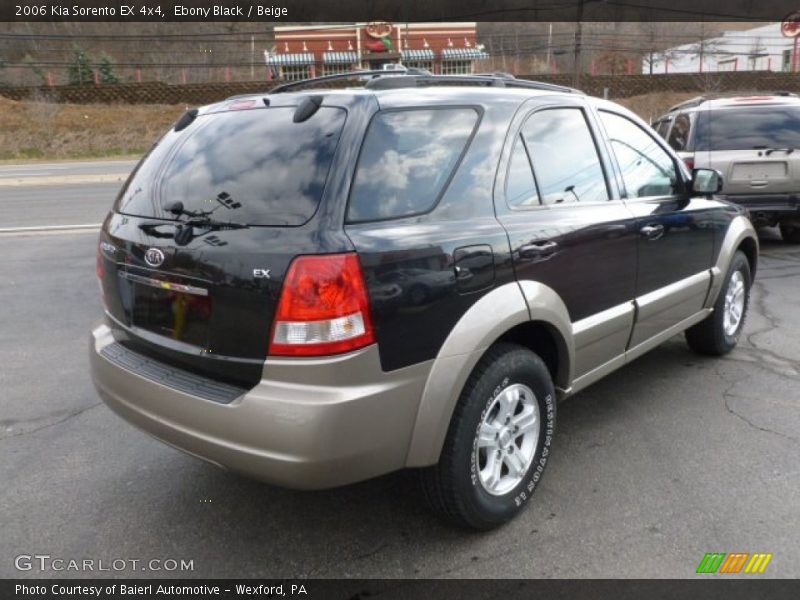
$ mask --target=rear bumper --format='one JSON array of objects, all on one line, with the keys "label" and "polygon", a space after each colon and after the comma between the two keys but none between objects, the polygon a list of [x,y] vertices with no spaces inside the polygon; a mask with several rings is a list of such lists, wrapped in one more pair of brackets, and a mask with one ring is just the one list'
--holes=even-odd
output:
[{"label": "rear bumper", "polygon": [[107,325],[99,325],[90,334],[90,358],[92,378],[99,395],[112,410],[131,423],[167,444],[220,466],[278,485],[299,489],[319,489],[343,485],[383,474],[404,467],[420,400],[431,364],[423,363],[388,373],[382,372],[376,345],[349,354],[321,359],[269,359],[265,366],[265,378],[254,388],[228,403],[216,402],[164,384],[127,369],[109,359],[101,350],[115,341]]},{"label": "rear bumper", "polygon": [[768,194],[760,195],[738,194],[727,194],[722,197],[728,201],[747,208],[752,222],[767,221],[775,219],[796,217],[800,219],[800,196],[793,194]]}]

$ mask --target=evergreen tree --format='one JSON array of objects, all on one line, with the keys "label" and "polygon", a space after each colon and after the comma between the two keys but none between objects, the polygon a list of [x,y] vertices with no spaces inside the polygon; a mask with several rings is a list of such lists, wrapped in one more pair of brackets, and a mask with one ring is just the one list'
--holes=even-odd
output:
[{"label": "evergreen tree", "polygon": [[116,84],[120,82],[114,71],[114,65],[111,59],[108,55],[103,55],[97,68],[100,76],[100,82],[104,84]]},{"label": "evergreen tree", "polygon": [[90,60],[84,49],[77,46],[73,48],[73,56],[72,61],[68,67],[68,79],[70,85],[91,85],[94,81],[94,73],[91,67]]}]

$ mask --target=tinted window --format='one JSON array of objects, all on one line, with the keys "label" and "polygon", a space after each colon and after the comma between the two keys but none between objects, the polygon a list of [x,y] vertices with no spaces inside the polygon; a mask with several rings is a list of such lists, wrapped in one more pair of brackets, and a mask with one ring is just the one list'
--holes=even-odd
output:
[{"label": "tinted window", "polygon": [[666,118],[654,124],[654,128],[659,135],[663,138],[666,138],[672,119],[670,118]]},{"label": "tinted window", "polygon": [[181,201],[187,211],[213,211],[213,218],[257,225],[301,225],[313,215],[319,203],[346,114],[342,109],[323,107],[305,122],[293,123],[294,107],[223,112],[199,117],[184,131],[167,133],[141,164],[119,196],[116,207],[119,212],[140,216],[174,219],[173,215],[163,210],[163,206],[175,201]]},{"label": "tinted window", "polygon": [[698,113],[695,136],[695,150],[726,150],[751,149],[760,147],[769,148],[800,148],[800,106],[778,106],[774,105],[715,110],[714,112],[702,111]]},{"label": "tinted window", "polygon": [[583,111],[579,109],[567,108],[545,110],[533,114],[524,125],[522,133],[531,158],[542,201],[546,204],[581,201],[588,202],[608,200],[609,196],[599,157]]},{"label": "tinted window", "polygon": [[689,138],[691,131],[691,121],[688,114],[683,113],[678,115],[675,119],[674,124],[669,134],[668,143],[675,151],[683,151],[688,149],[689,142]]},{"label": "tinted window", "polygon": [[362,221],[401,217],[425,212],[431,209],[439,197],[467,143],[478,119],[478,113],[472,109],[458,108],[456,109],[388,111],[379,113],[372,120],[362,147],[351,193],[348,214],[348,221]]},{"label": "tinted window", "polygon": [[635,123],[621,116],[601,111],[600,115],[607,131],[612,148],[620,168],[628,197],[643,197],[672,195],[676,192],[677,174],[673,158],[656,141],[647,131]]},{"label": "tinted window", "polygon": [[529,158],[521,137],[517,137],[510,159],[506,185],[506,198],[508,205],[512,208],[522,208],[539,204],[539,200]]}]

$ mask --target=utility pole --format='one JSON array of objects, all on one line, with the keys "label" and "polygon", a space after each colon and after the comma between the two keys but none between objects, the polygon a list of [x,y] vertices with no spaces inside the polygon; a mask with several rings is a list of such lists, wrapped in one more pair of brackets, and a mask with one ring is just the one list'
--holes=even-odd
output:
[{"label": "utility pole", "polygon": [[251,35],[251,50],[250,73],[250,80],[252,81],[254,78],[255,51],[254,36],[255,35]]},{"label": "utility pole", "polygon": [[572,86],[576,88],[580,88],[581,76],[581,70],[582,21],[584,6],[584,0],[579,0],[575,33],[574,52],[574,60]]}]

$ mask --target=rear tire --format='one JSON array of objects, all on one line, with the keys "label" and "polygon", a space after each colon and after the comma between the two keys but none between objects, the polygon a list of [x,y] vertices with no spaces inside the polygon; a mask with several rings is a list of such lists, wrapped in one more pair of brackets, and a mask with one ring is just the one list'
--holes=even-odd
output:
[{"label": "rear tire", "polygon": [[800,228],[796,225],[785,223],[780,223],[780,229],[782,237],[784,242],[790,244],[800,244]]},{"label": "rear tire", "polygon": [[526,348],[515,344],[499,343],[489,349],[470,375],[454,411],[439,462],[436,466],[421,471],[420,480],[425,498],[432,509],[448,521],[466,528],[487,530],[505,523],[521,511],[538,485],[547,462],[554,433],[556,408],[554,387],[547,367],[538,356]]},{"label": "rear tire", "polygon": [[714,311],[706,319],[686,330],[685,335],[689,347],[697,353],[720,356],[729,352],[737,345],[746,317],[752,280],[749,263],[743,252],[737,251],[734,256],[728,272],[714,306]]}]

